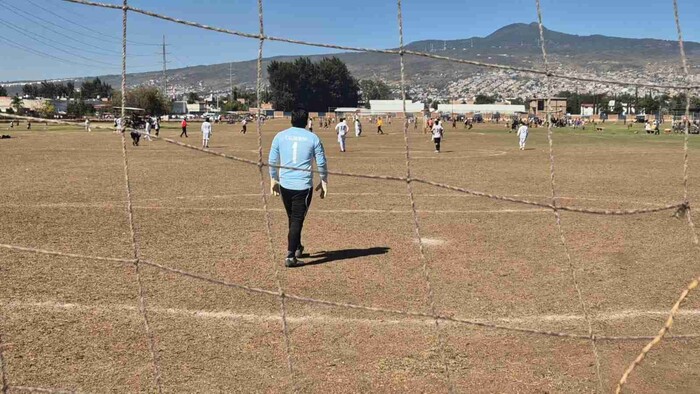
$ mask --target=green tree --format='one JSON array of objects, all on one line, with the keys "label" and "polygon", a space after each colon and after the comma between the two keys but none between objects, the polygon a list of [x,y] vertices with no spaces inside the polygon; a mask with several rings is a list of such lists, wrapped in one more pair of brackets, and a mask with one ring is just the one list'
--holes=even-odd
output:
[{"label": "green tree", "polygon": [[189,104],[193,104],[199,101],[200,99],[199,95],[195,92],[191,92],[187,94],[187,103]]},{"label": "green tree", "polygon": [[299,58],[292,62],[286,62],[272,61],[268,67],[270,99],[277,110],[289,111],[300,105],[305,106],[308,111],[326,111],[330,107],[357,107],[359,86],[356,80],[352,76],[346,66],[339,58],[323,58],[319,63],[313,64],[309,58]]},{"label": "green tree", "polygon": [[639,100],[639,108],[643,110],[647,114],[657,113],[660,107],[659,104],[659,100],[654,98],[650,95],[647,95]]},{"label": "green tree", "polygon": [[7,90],[4,86],[0,85],[0,96],[7,96],[8,94]]},{"label": "green tree", "polygon": [[30,84],[24,84],[22,88],[22,92],[24,96],[27,96],[31,98],[34,98],[39,96],[39,87],[38,85]]},{"label": "green tree", "polygon": [[496,97],[482,94],[480,94],[475,97],[475,104],[494,104],[496,101]]},{"label": "green tree", "polygon": [[392,94],[391,90],[387,84],[380,80],[359,80],[359,86],[361,93],[362,100],[366,108],[369,108],[369,104],[370,100],[386,100],[391,99]]},{"label": "green tree", "polygon": [[[140,108],[145,110],[146,114],[151,115],[160,116],[169,113],[171,108],[171,101],[164,96],[159,88],[155,87],[140,87],[126,91],[126,106]],[[121,92],[117,91],[113,95],[112,101],[116,109],[121,108]]]},{"label": "green tree", "polygon": [[[98,77],[92,80],[84,81],[81,85],[80,92],[80,96],[84,99],[107,98],[111,97],[113,93],[113,89],[112,86],[102,81]],[[72,84],[70,81],[69,84]],[[71,86],[67,86],[70,88]]]},{"label": "green tree", "polygon": [[624,109],[622,105],[622,102],[618,99],[619,100],[615,100],[615,102],[612,113],[619,115],[621,115],[624,111]]},{"label": "green tree", "polygon": [[221,109],[223,112],[234,111],[244,111],[248,110],[248,106],[237,101],[227,101],[221,105]]},{"label": "green tree", "polygon": [[13,107],[15,112],[16,113],[21,115],[23,112],[23,100],[17,95],[16,95],[12,98],[11,103],[11,107]]},{"label": "green tree", "polygon": [[88,115],[92,115],[96,112],[94,106],[87,104],[81,100],[77,100],[69,103],[67,107],[67,112],[66,110],[68,116],[74,118],[79,118]]},{"label": "green tree", "polygon": [[56,113],[56,109],[52,102],[48,100],[45,100],[41,108],[39,110],[39,114],[44,118],[53,118],[53,117]]}]

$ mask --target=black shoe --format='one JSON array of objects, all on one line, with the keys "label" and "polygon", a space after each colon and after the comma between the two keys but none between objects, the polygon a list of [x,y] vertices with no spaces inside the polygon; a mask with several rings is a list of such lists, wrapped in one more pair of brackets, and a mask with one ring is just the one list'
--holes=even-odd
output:
[{"label": "black shoe", "polygon": [[300,266],[301,265],[299,261],[298,261],[296,257],[290,257],[285,259],[285,266],[289,268],[296,267]]},{"label": "black shoe", "polygon": [[298,249],[296,250],[295,255],[296,258],[301,258],[303,255],[304,250],[304,246],[300,245]]}]

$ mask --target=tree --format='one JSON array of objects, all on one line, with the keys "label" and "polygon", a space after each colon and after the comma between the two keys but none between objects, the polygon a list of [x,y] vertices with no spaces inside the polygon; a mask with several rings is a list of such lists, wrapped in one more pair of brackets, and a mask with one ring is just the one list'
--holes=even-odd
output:
[{"label": "tree", "polygon": [[653,98],[650,94],[645,96],[639,100],[639,108],[643,109],[645,114],[650,114],[658,112],[660,107],[659,99]]},{"label": "tree", "polygon": [[493,104],[496,102],[496,98],[493,96],[486,95],[482,94],[480,94],[475,97],[475,104]]},{"label": "tree", "polygon": [[38,111],[41,117],[46,118],[52,118],[56,113],[56,109],[52,102],[48,100],[46,100]]},{"label": "tree", "polygon": [[[171,101],[164,96],[159,88],[155,87],[140,87],[127,91],[125,104],[129,107],[135,107],[144,109],[147,115],[151,115],[160,116],[169,113],[171,108]],[[113,103],[116,103],[115,108],[121,107],[121,92],[115,92],[113,95]]]},{"label": "tree", "polygon": [[87,115],[92,115],[96,112],[94,106],[87,104],[81,100],[77,100],[68,104],[67,109],[67,115],[72,118],[80,118]]},{"label": "tree", "polygon": [[196,92],[189,92],[187,96],[187,103],[189,104],[193,104],[197,103],[200,99],[200,98]]},{"label": "tree", "polygon": [[21,115],[23,111],[22,112],[23,106],[23,100],[17,95],[16,95],[12,98],[11,103],[11,107],[13,107],[14,108],[16,113]]},{"label": "tree", "polygon": [[239,102],[234,100],[235,101],[228,101],[224,103],[221,107],[222,112],[235,111],[244,111],[248,110],[248,106]]},{"label": "tree", "polygon": [[31,98],[38,97],[39,95],[39,87],[38,85],[30,84],[24,84],[22,88],[22,92],[24,96],[27,96]]},{"label": "tree", "polygon": [[350,73],[346,66],[339,58],[323,58],[319,63],[313,64],[309,58],[299,58],[292,62],[285,62],[273,61],[268,66],[268,73],[270,85],[270,100],[278,110],[290,111],[300,104],[310,111],[327,111],[329,107],[357,107],[359,86],[356,80]]},{"label": "tree", "polygon": [[362,100],[366,108],[369,108],[369,104],[370,100],[386,100],[391,99],[391,90],[387,84],[380,80],[362,80],[359,82],[359,86],[361,93]]},{"label": "tree", "polygon": [[511,100],[511,105],[525,105],[525,101],[521,98],[518,97]]},{"label": "tree", "polygon": [[7,96],[8,94],[8,93],[5,87],[0,85],[0,96]]},{"label": "tree", "polygon": [[[98,77],[91,81],[84,81],[81,85],[80,94],[83,99],[107,98],[112,96],[113,92],[112,86],[102,81]],[[70,81],[69,84],[73,84]]]},{"label": "tree", "polygon": [[44,81],[39,84],[27,84],[23,85],[22,90],[23,95],[31,98],[42,97],[48,98],[63,97],[70,97],[74,95],[75,90],[75,86],[73,82],[68,82],[65,84]]}]

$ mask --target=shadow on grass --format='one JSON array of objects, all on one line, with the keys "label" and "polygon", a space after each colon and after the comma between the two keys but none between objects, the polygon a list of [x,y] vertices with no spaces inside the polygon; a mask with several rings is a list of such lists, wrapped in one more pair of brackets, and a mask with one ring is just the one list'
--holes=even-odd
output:
[{"label": "shadow on grass", "polygon": [[373,248],[361,249],[349,249],[333,251],[325,251],[311,255],[306,257],[313,260],[304,263],[299,267],[317,265],[364,257],[387,254],[391,248],[387,247],[371,247]]}]

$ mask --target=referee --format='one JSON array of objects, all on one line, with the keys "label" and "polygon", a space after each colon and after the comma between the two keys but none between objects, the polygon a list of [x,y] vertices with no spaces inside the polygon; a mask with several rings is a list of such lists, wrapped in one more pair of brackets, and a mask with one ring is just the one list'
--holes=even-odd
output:
[{"label": "referee", "polygon": [[[296,259],[301,257],[304,249],[301,243],[301,234],[304,220],[312,199],[313,191],[313,184],[312,161],[315,159],[321,181],[315,190],[320,190],[320,198],[325,198],[327,191],[327,174],[326,159],[322,143],[317,135],[305,129],[308,122],[308,112],[303,108],[299,107],[292,112],[291,119],[292,127],[278,133],[273,140],[269,156],[271,184],[271,194],[277,196],[281,194],[288,218],[289,225],[287,255],[285,259],[285,267],[294,267],[302,264]],[[277,166],[296,168],[295,169],[277,168]]]}]

